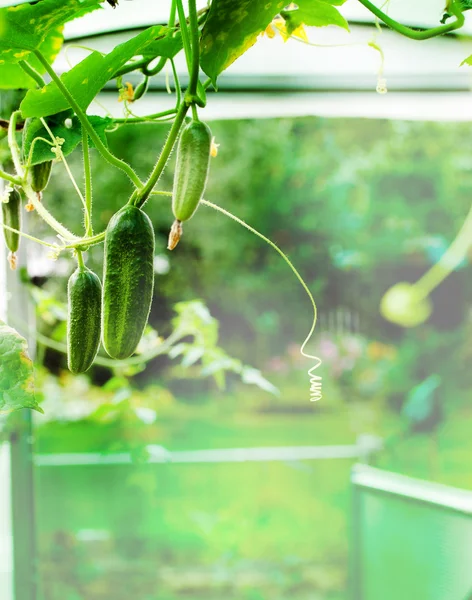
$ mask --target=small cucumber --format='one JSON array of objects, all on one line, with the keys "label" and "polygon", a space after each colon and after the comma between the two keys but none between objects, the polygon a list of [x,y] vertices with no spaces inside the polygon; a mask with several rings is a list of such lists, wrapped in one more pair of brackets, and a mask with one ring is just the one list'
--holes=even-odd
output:
[{"label": "small cucumber", "polygon": [[152,300],[154,283],[154,233],[152,224],[147,214],[135,206],[127,205],[116,213],[110,221],[106,231],[104,257],[104,279],[102,301],[102,324],[103,344],[108,354],[114,359],[125,359],[134,353],[139,343],[148,320]]},{"label": "small cucumber", "polygon": [[142,98],[146,93],[147,92],[149,87],[150,79],[148,76],[145,76],[142,81],[138,84],[134,91],[133,100],[133,102],[138,100]]},{"label": "small cucumber", "polygon": [[68,367],[72,373],[83,373],[90,368],[97,354],[100,344],[101,322],[101,300],[102,288],[99,277],[87,268],[79,267],[71,276],[68,282],[68,314],[67,333]]},{"label": "small cucumber", "polygon": [[46,187],[49,181],[50,176],[52,167],[52,161],[47,161],[38,164],[32,165],[28,171],[28,175],[27,179],[33,190],[37,193],[42,192]]},{"label": "small cucumber", "polygon": [[[37,164],[33,164],[28,170],[27,179],[29,184],[36,193],[42,192],[46,187],[48,183],[52,167],[52,160],[46,160]],[[44,128],[40,118],[27,118],[23,128],[22,140],[23,158],[25,165],[28,160],[30,152],[35,140],[39,136],[44,135]],[[35,146],[35,152],[39,148]]]},{"label": "small cucumber", "polygon": [[[8,202],[2,202],[2,209],[3,223],[8,226],[19,231],[21,228],[21,197],[19,192],[15,188],[9,193]],[[6,245],[10,252],[15,253],[18,251],[20,243],[20,235],[5,228],[3,228]]]},{"label": "small cucumber", "polygon": [[180,222],[190,219],[196,210],[204,192],[208,176],[212,135],[209,127],[205,123],[193,120],[183,128],[178,145],[176,165],[174,180],[172,209],[175,217]]}]

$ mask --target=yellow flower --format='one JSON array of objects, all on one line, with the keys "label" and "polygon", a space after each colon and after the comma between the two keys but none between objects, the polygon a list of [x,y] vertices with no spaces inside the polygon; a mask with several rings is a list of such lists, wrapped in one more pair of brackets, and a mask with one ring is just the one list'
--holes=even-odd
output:
[{"label": "yellow flower", "polygon": [[262,36],[267,35],[267,36],[269,39],[273,39],[275,37],[276,33],[273,28],[272,23],[267,26],[267,28],[261,34]]},{"label": "yellow flower", "polygon": [[309,42],[308,37],[303,24],[301,24],[292,32],[292,36],[301,39],[305,42]]},{"label": "yellow flower", "polygon": [[216,157],[218,154],[218,149],[220,145],[215,143],[215,137],[212,137],[211,144],[211,148],[210,153],[211,157]]},{"label": "yellow flower", "polygon": [[123,101],[132,102],[134,98],[134,90],[132,85],[130,82],[126,82],[124,86],[119,91],[119,96],[118,101],[121,102]]},{"label": "yellow flower", "polygon": [[303,24],[298,25],[295,29],[289,30],[287,26],[287,22],[282,16],[277,16],[268,27],[265,33],[272,39],[275,35],[274,28],[277,30],[285,42],[292,37],[299,39],[305,42],[309,42],[308,37]]},{"label": "yellow flower", "polygon": [[285,18],[284,20],[282,16],[277,16],[272,22],[272,24],[277,30],[285,41],[287,41],[290,37],[290,35],[287,30]]}]

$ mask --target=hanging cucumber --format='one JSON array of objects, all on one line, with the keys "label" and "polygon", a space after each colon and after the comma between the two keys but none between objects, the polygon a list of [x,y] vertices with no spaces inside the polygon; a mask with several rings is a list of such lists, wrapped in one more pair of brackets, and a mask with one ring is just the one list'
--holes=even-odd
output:
[{"label": "hanging cucumber", "polygon": [[106,351],[112,358],[119,359],[129,358],[135,351],[141,338],[148,319],[153,295],[154,277],[154,231],[149,217],[140,209],[131,205],[127,205],[116,213],[109,222],[105,237],[103,289],[102,302],[102,325],[103,343]]},{"label": "hanging cucumber", "polygon": [[68,367],[72,373],[83,373],[91,367],[99,349],[101,328],[101,302],[102,288],[98,276],[86,267],[78,267],[68,280],[68,314],[67,333]]},{"label": "hanging cucumber", "polygon": [[[46,187],[49,181],[52,165],[52,160],[47,160],[30,166],[28,170],[27,177],[28,183],[36,193],[41,193]],[[35,139],[43,133],[43,124],[39,118],[28,118],[25,122],[23,130],[22,140],[23,152],[23,159],[26,165],[29,158],[30,151]]]},{"label": "hanging cucumber", "polygon": [[181,223],[190,219],[195,212],[203,195],[208,177],[212,136],[210,128],[201,121],[193,120],[183,128],[178,147],[173,192],[172,208],[176,220],[173,225],[170,233],[168,247],[172,250],[177,244],[182,233]]},{"label": "hanging cucumber", "polygon": [[142,98],[146,93],[147,92],[149,87],[150,79],[148,76],[144,76],[143,80],[138,84],[134,91],[133,98],[133,102],[138,100]]},{"label": "hanging cucumber", "polygon": [[42,192],[46,187],[49,181],[50,176],[52,168],[52,161],[48,161],[33,165],[32,165],[28,171],[27,179],[29,184],[36,193]]},{"label": "hanging cucumber", "polygon": [[[19,231],[21,228],[21,198],[20,194],[16,189],[12,189],[9,194],[7,202],[2,202],[2,209],[3,223],[9,227]],[[13,255],[18,251],[20,243],[20,235],[17,233],[3,227],[5,243],[7,247]]]}]

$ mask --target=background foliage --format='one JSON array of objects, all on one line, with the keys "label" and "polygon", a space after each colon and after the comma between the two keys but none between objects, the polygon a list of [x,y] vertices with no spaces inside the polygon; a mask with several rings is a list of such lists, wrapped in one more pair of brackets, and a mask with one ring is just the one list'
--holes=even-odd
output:
[{"label": "background foliage", "polygon": [[[168,199],[153,198],[145,206],[156,228],[158,274],[151,323],[161,334],[169,334],[174,303],[201,298],[220,322],[220,343],[227,353],[256,366],[282,392],[278,398],[229,378],[227,391],[219,392],[211,380],[199,378],[198,364],[185,371],[167,357],[159,357],[131,380],[95,366],[89,379],[67,376],[63,355],[47,350],[43,362],[55,376],[42,372],[46,416],[37,418],[38,453],[130,451],[136,463],[128,467],[41,467],[38,476],[42,584],[46,600],[121,598],[172,600],[183,597],[207,598],[331,600],[345,598],[349,507],[348,478],[351,461],[319,461],[289,464],[205,465],[147,465],[146,444],[160,444],[171,450],[262,446],[352,444],[360,433],[383,436],[386,448],[376,459],[381,467],[470,489],[470,372],[469,368],[470,294],[467,261],[433,293],[434,312],[427,324],[408,331],[383,321],[377,309],[383,292],[398,280],[415,280],[439,257],[456,234],[469,207],[472,190],[469,125],[311,118],[210,123],[221,150],[214,160],[206,196],[255,225],[284,249],[302,272],[319,303],[321,318],[313,346],[323,358],[324,398],[316,407],[308,402],[307,361],[299,356],[299,346],[310,323],[310,306],[286,265],[256,238],[203,205],[185,229],[183,241],[171,255],[164,248],[172,218]],[[135,126],[109,135],[109,144],[119,156],[139,164],[143,176],[150,168],[166,132],[159,126]],[[94,156],[95,229],[101,230],[129,193],[127,180],[102,168],[101,160]],[[70,228],[78,227],[81,209],[68,201],[72,191],[58,164],[43,202]],[[61,259],[56,262],[31,262],[32,283],[61,296],[73,264]],[[61,338],[60,314],[42,329]],[[89,263],[99,271],[101,247],[91,249]],[[171,189],[172,162],[160,188]],[[28,224],[38,232],[43,224],[31,213]],[[81,159],[70,159],[78,173]],[[427,383],[437,375],[440,387]]]}]

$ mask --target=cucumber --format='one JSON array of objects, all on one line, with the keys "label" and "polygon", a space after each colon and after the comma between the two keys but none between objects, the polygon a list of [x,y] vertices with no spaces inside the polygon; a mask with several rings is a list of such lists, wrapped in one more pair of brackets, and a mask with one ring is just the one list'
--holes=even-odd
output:
[{"label": "cucumber", "polygon": [[[28,182],[32,188],[37,193],[42,192],[48,184],[52,167],[52,160],[48,160],[30,166],[28,170],[27,177]],[[37,137],[43,133],[43,124],[39,118],[28,118],[25,122],[22,135],[23,159],[25,163],[28,159],[31,147]]]},{"label": "cucumber", "polygon": [[85,267],[79,267],[71,276],[68,282],[68,312],[67,335],[68,365],[69,370],[75,374],[85,372],[91,367],[99,349],[101,329],[101,303],[102,287],[99,277],[89,269]]},{"label": "cucumber", "polygon": [[154,279],[154,233],[152,224],[147,214],[135,206],[127,205],[116,213],[109,222],[105,237],[103,288],[102,301],[102,340],[106,351],[113,359],[126,359],[135,352],[148,320],[153,295]]},{"label": "cucumber", "polygon": [[133,102],[138,100],[142,98],[146,93],[147,92],[149,87],[150,79],[148,76],[145,76],[142,81],[138,84],[134,91],[133,100]]},{"label": "cucumber", "polygon": [[[15,188],[9,193],[8,202],[2,202],[2,209],[3,223],[8,226],[17,230],[20,230],[21,226],[21,197],[19,192]],[[20,243],[20,235],[5,228],[3,228],[5,241],[6,245],[10,252],[15,253],[18,251]]]},{"label": "cucumber", "polygon": [[176,220],[181,222],[190,219],[195,212],[204,193],[209,171],[211,143],[212,136],[210,128],[205,123],[193,120],[183,128],[179,141],[174,179],[172,208]]},{"label": "cucumber", "polygon": [[52,167],[52,161],[48,161],[33,165],[32,165],[28,171],[28,177],[27,175],[28,182],[34,191],[38,193],[42,192],[46,187],[49,181],[50,176]]}]

